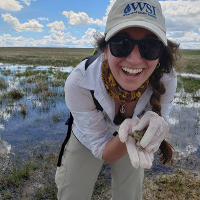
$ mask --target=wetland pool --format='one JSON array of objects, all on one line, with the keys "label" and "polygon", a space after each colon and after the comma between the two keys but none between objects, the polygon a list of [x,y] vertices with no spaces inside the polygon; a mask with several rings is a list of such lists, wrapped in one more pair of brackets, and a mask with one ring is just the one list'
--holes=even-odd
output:
[{"label": "wetland pool", "polygon": [[[59,153],[59,149],[67,130],[65,123],[69,115],[69,111],[65,104],[63,86],[68,74],[73,70],[73,67],[60,67],[38,66],[12,65],[8,65],[0,64],[0,118],[0,166],[4,168],[7,166],[6,158],[12,157],[25,158],[35,154],[46,154],[50,152]],[[200,155],[200,101],[199,103],[200,89],[194,94],[186,93],[183,86],[176,93],[175,98],[170,113],[169,121],[170,129],[170,133],[167,139],[174,148],[176,152],[175,161],[175,167],[199,171]],[[166,166],[162,166],[158,161],[157,155],[151,170],[156,173],[161,171],[166,172],[172,172],[173,168]],[[177,75],[196,79],[200,79],[200,75],[184,74]],[[22,92],[19,98],[9,92],[15,89]]]}]

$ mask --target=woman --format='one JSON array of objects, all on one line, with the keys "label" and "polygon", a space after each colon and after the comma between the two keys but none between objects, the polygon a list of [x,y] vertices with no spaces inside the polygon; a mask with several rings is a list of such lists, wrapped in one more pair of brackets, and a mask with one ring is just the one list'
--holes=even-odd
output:
[{"label": "woman", "polygon": [[[98,39],[98,50],[102,52],[97,59],[85,71],[85,64],[86,60],[80,63],[70,75],[67,80],[65,85],[66,103],[72,114],[74,119],[72,130],[72,134],[65,148],[62,160],[61,166],[57,168],[56,177],[56,182],[58,189],[58,200],[87,200],[91,199],[93,188],[104,161],[110,164],[112,176],[112,200],[133,200],[142,199],[142,184],[144,173],[144,168],[151,168],[154,156],[159,147],[163,155],[161,159],[165,163],[171,161],[172,152],[169,144],[164,140],[168,132],[168,126],[166,122],[169,112],[169,108],[175,93],[177,81],[173,66],[178,45],[168,41],[166,37],[165,22],[160,5],[157,0],[146,0],[142,1],[128,0],[116,0],[108,16],[105,33],[105,37]],[[142,130],[147,129],[142,139],[139,144],[128,134],[135,130]],[[94,102],[95,98],[104,110],[102,111],[98,110]],[[94,99],[90,94],[94,90]]]}]

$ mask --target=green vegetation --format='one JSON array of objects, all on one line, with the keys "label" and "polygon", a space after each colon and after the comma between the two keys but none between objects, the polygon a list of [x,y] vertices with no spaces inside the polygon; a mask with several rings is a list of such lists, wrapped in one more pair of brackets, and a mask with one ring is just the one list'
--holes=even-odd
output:
[{"label": "green vegetation", "polygon": [[52,117],[53,122],[56,123],[62,120],[61,116],[58,115],[60,114],[53,114]]},{"label": "green vegetation", "polygon": [[4,178],[0,177],[0,182],[2,186],[14,186],[19,187],[24,179],[28,179],[30,175],[30,171],[32,170],[36,170],[37,168],[36,164],[30,161],[29,161],[23,165],[18,166],[14,166],[4,173]]},{"label": "green vegetation", "polygon": [[[46,155],[40,153],[32,157],[24,163],[17,162],[17,165],[11,165],[7,171],[0,175],[0,199],[4,200],[8,199],[12,200],[21,199],[40,200],[43,199],[56,200],[57,189],[54,180],[56,161],[57,163],[58,156],[54,154],[50,154]],[[198,174],[190,172],[183,170],[177,170],[172,174],[156,175],[152,176],[151,174],[146,176],[143,183],[143,200],[151,200],[170,199],[177,200],[179,199],[198,200],[200,196],[200,180]],[[108,178],[105,178],[105,174],[107,170],[105,166],[108,164],[104,164],[97,181],[95,186],[92,198],[94,200],[110,200],[111,196],[111,181],[107,173]]]},{"label": "green vegetation", "polygon": [[7,76],[11,75],[11,70],[3,70],[2,68],[1,73],[2,75]]},{"label": "green vegetation", "polygon": [[153,178],[154,179],[145,178],[144,183],[144,195],[143,199],[146,200],[157,200],[164,199],[177,200],[181,199],[194,200],[198,200],[200,197],[200,189],[199,191],[200,185],[200,180],[197,174],[190,172],[182,170],[176,170],[174,174],[168,175],[160,175]]},{"label": "green vegetation", "polygon": [[57,70],[56,72],[55,70],[54,76],[55,78],[60,80],[60,79],[65,81],[66,80],[68,75],[70,75],[68,73]]},{"label": "green vegetation", "polygon": [[182,58],[183,59],[179,62],[182,63],[180,67],[180,72],[191,73],[196,74],[200,74],[200,50],[181,50]]},{"label": "green vegetation", "polygon": [[4,94],[0,97],[3,99],[12,100],[10,101],[14,100],[12,101],[17,101],[21,99],[24,95],[22,91],[20,89],[12,88],[10,91],[3,93]]},{"label": "green vegetation", "polygon": [[8,85],[7,84],[3,78],[1,76],[0,78],[0,90],[2,90],[6,89]]},{"label": "green vegetation", "polygon": [[21,108],[20,113],[24,115],[24,117],[27,113],[27,110],[25,105],[22,103],[19,104]]},{"label": "green vegetation", "polygon": [[[0,176],[0,199],[4,200],[9,199],[13,200],[24,199],[37,200],[47,199],[56,200],[57,191],[54,179],[58,156],[52,152],[58,152],[57,145],[56,148],[48,153],[40,151],[29,158],[24,162],[22,157],[19,161],[13,160],[9,163],[9,167],[5,171],[1,171]],[[0,91],[1,89],[0,103],[5,100],[18,101],[19,112],[25,116],[28,109],[21,100],[24,95],[31,95],[42,104],[42,109],[47,110],[50,106],[54,105],[57,97],[63,98],[64,93],[62,87],[69,74],[52,68],[45,70],[37,70],[33,67],[29,66],[26,71],[13,73],[14,78],[19,84],[19,89],[15,88],[7,92],[8,85],[4,79],[0,77]],[[41,65],[64,66],[75,66],[85,57],[91,55],[93,49],[35,48],[0,48],[0,62],[19,64]],[[143,200],[178,199],[199,199],[200,195],[200,182],[197,176],[190,172],[178,170],[170,175],[147,176],[144,181],[144,196]],[[183,57],[177,70],[180,72],[195,73],[200,74],[200,50],[182,50]],[[111,196],[111,191],[110,176],[104,174],[108,171],[103,167],[96,183],[92,199],[97,200],[110,200]],[[194,94],[200,89],[200,80],[191,78],[185,78],[178,75],[178,87],[177,91],[184,89],[186,93],[190,93],[194,101],[199,101],[200,97]],[[52,116],[52,122],[56,123],[62,120],[62,116],[55,112]],[[5,76],[10,76],[12,71],[1,69],[1,73]],[[34,122],[36,126],[43,120],[38,115]],[[180,166],[173,168],[182,168]],[[13,104],[9,102],[10,106]]]},{"label": "green vegetation", "polygon": [[76,66],[81,60],[90,55],[91,55],[94,49],[92,48],[83,48],[85,49],[79,48],[41,48],[33,47],[29,48],[23,47],[1,47],[0,50],[0,62],[4,63],[17,64],[27,64],[34,65],[55,66]]},{"label": "green vegetation", "polygon": [[182,89],[184,89],[185,93],[186,91],[185,96],[182,96],[182,99],[186,98],[186,97],[188,93],[192,95],[191,96],[194,102],[198,102],[200,100],[200,96],[196,93],[199,89],[200,91],[200,79],[197,79],[189,77],[184,77],[178,76],[177,92],[178,92]]},{"label": "green vegetation", "polygon": [[[17,64],[39,65],[50,66],[76,66],[81,60],[90,55],[91,55],[94,49],[92,48],[45,48],[29,47],[31,48],[25,47],[0,47],[0,62],[4,63]],[[189,73],[200,74],[200,50],[181,50],[181,58],[178,58],[178,63],[175,67],[178,72],[184,72]],[[9,75],[10,71],[6,71],[2,73],[6,73]]]},{"label": "green vegetation", "polygon": [[200,88],[200,80],[198,79],[187,77],[188,78],[182,77],[180,77],[180,81],[182,82],[184,90],[185,90],[185,92],[191,93],[195,94]]},{"label": "green vegetation", "polygon": [[28,68],[23,72],[18,72],[13,75],[19,78],[22,77],[28,77],[35,76],[39,79],[44,78],[44,79],[48,79],[48,76],[47,71],[43,70],[33,70],[33,68]]},{"label": "green vegetation", "polygon": [[57,161],[57,157],[53,154],[46,155],[40,154],[34,156],[25,161],[26,162],[16,161],[12,162],[8,169],[4,173],[0,173],[0,199],[5,200],[10,199],[14,200],[19,199],[25,199],[36,200],[47,199],[56,200],[56,196],[57,190],[53,178],[51,175],[55,173],[55,165]]}]

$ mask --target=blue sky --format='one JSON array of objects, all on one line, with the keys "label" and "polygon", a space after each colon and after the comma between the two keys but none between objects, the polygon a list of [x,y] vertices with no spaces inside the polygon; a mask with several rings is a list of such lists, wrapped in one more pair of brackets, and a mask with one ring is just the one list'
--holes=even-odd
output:
[{"label": "blue sky", "polygon": [[[98,30],[103,33],[104,31],[108,12],[115,1],[116,0],[0,0],[0,47],[10,46],[41,47],[93,47],[93,33]],[[181,44],[181,48],[194,49],[200,49],[200,0],[170,0],[168,1],[160,1],[163,12],[166,18],[167,33],[167,37]]]}]

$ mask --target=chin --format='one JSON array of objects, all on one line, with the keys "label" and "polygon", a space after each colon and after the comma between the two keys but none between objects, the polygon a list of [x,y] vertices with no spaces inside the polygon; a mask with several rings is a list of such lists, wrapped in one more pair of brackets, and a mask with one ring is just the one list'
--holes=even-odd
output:
[{"label": "chin", "polygon": [[137,90],[140,86],[133,84],[135,85],[125,85],[121,86],[124,90],[128,91],[132,91]]}]

